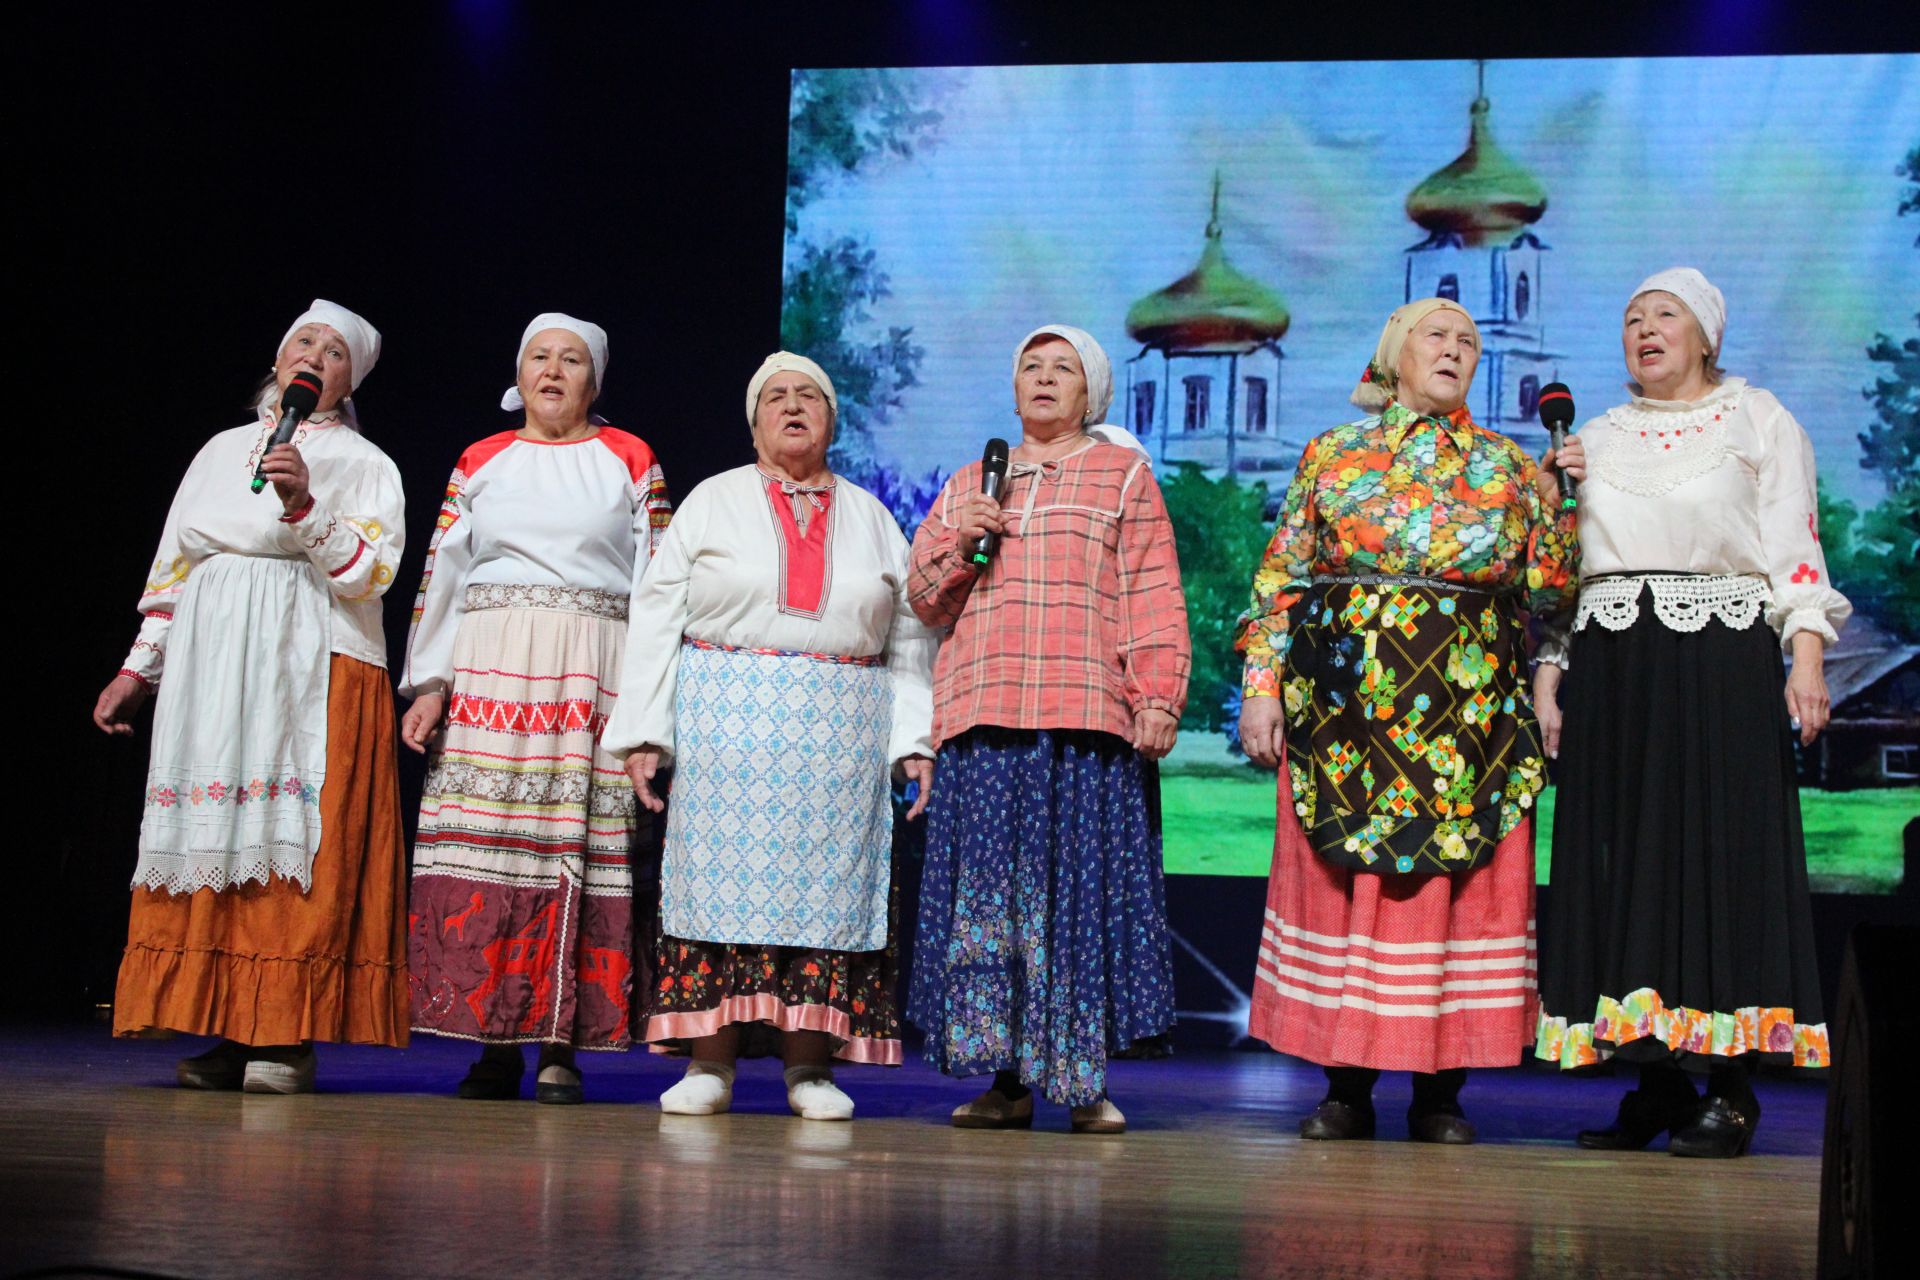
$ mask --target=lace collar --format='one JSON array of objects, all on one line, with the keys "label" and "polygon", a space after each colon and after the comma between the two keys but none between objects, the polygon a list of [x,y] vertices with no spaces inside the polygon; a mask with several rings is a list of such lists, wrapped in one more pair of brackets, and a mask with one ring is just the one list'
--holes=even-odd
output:
[{"label": "lace collar", "polygon": [[1727,456],[1728,423],[1748,387],[1744,379],[1729,378],[1700,400],[1687,402],[1658,400],[1635,395],[1629,403],[1609,410],[1606,417],[1612,432],[1593,452],[1592,465],[1597,476],[1619,490],[1655,498],[1718,468]]}]

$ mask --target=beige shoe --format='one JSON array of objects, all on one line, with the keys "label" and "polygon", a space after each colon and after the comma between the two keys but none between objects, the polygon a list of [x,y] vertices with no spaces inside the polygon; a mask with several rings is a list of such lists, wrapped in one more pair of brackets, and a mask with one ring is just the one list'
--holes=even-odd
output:
[{"label": "beige shoe", "polygon": [[1103,1098],[1094,1104],[1072,1107],[1070,1115],[1072,1133],[1105,1134],[1120,1134],[1126,1132],[1126,1121],[1123,1113],[1108,1099]]},{"label": "beige shoe", "polygon": [[975,1099],[956,1108],[952,1114],[951,1122],[954,1127],[968,1129],[990,1129],[1003,1130],[1031,1128],[1033,1117],[1033,1095],[1031,1091],[1015,1102],[992,1088]]}]

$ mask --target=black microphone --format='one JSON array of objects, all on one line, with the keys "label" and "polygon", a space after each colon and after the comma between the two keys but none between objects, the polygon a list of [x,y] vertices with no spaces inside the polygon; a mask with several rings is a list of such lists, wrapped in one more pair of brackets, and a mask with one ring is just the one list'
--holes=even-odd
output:
[{"label": "black microphone", "polygon": [[273,448],[291,441],[300,423],[317,409],[323,382],[319,374],[304,370],[294,375],[282,394],[279,417],[276,429],[263,452],[251,482],[251,492],[260,493],[267,483],[264,467],[266,455]]},{"label": "black microphone", "polygon": [[[1003,494],[1009,460],[1009,449],[1006,441],[1000,438],[992,438],[987,442],[982,457],[982,494],[997,501]],[[982,570],[991,560],[997,550],[999,535],[988,530],[973,546],[970,561],[976,572]]]},{"label": "black microphone", "polygon": [[[1542,388],[1538,395],[1537,409],[1542,424],[1548,432],[1556,455],[1564,447],[1566,432],[1575,419],[1575,405],[1569,389],[1564,383],[1554,382]],[[1557,473],[1562,496],[1561,510],[1573,510],[1577,508],[1576,481],[1565,471],[1560,469]]]}]

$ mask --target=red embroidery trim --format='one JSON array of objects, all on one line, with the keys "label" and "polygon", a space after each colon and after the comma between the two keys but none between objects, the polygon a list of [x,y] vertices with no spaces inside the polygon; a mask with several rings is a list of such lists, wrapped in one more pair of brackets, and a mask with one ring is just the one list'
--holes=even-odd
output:
[{"label": "red embroidery trim", "polygon": [[747,646],[737,646],[703,641],[688,637],[683,642],[690,647],[711,651],[748,653],[762,656],[797,657],[839,665],[872,666],[882,665],[886,659],[881,655],[838,655],[809,651],[796,651]]},{"label": "red embroidery trim", "polygon": [[300,508],[293,512],[284,514],[279,518],[282,523],[296,523],[304,519],[314,509],[315,499],[310,491],[306,501]]},{"label": "red embroidery trim", "polygon": [[1819,571],[1813,568],[1809,564],[1802,562],[1791,576],[1790,581],[1794,583],[1818,583],[1820,576]]},{"label": "red embroidery trim", "polygon": [[356,537],[354,550],[348,561],[338,568],[330,571],[329,577],[337,578],[349,571],[360,558],[366,547],[364,540]]},{"label": "red embroidery trim", "polygon": [[117,672],[117,676],[125,676],[133,679],[149,691],[153,690],[154,686],[153,682],[137,672],[126,668],[122,668]]}]

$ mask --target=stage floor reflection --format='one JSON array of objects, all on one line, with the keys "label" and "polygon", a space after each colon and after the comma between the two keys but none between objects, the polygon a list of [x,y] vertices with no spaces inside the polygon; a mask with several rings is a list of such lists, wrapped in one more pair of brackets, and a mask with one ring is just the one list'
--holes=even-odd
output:
[{"label": "stage floor reflection", "polygon": [[744,1063],[731,1116],[662,1117],[653,1101],[680,1066],[643,1053],[584,1058],[589,1106],[461,1102],[450,1096],[472,1047],[421,1037],[408,1052],[322,1047],[319,1094],[288,1098],[187,1092],[172,1086],[172,1062],[203,1042],[113,1042],[100,1025],[0,1027],[0,1272],[87,1266],[183,1277],[761,1276],[1288,1275],[1328,1277],[1795,1276],[1813,1272],[1823,1089],[1818,1083],[1762,1081],[1765,1116],[1753,1157],[1722,1163],[1578,1152],[1572,1132],[1606,1118],[1623,1083],[1522,1070],[1476,1073],[1462,1099],[1483,1137],[1472,1149],[1422,1147],[1404,1142],[1405,1076],[1381,1082],[1381,1141],[1338,1145],[1299,1142],[1293,1125],[1323,1089],[1318,1069],[1264,1052],[1185,1053],[1170,1061],[1116,1064],[1113,1090],[1134,1131],[1122,1137],[1069,1136],[1064,1109],[1043,1107],[1032,1133],[957,1132],[944,1118],[971,1090],[920,1065],[839,1073],[860,1112],[852,1125],[800,1121],[787,1113],[777,1063]]}]

